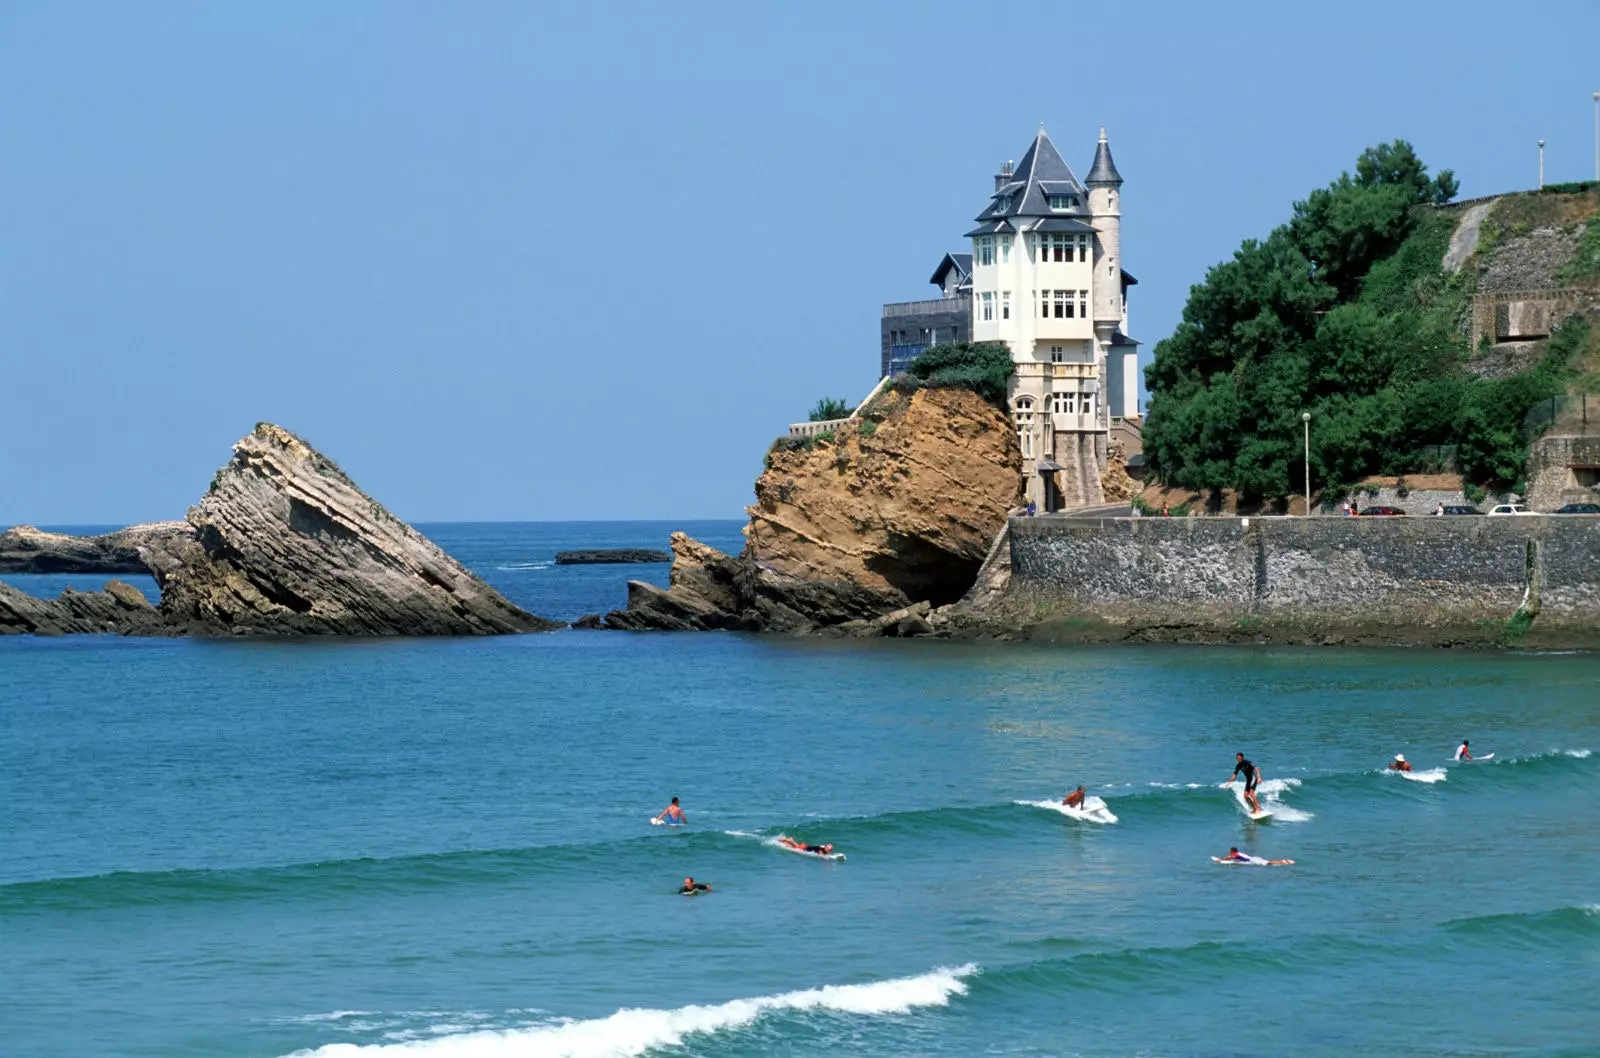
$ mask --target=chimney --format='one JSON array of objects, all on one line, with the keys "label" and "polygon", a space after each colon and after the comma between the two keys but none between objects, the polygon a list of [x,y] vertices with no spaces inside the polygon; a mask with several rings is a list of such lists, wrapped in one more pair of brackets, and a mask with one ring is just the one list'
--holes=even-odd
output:
[{"label": "chimney", "polygon": [[1000,168],[1000,172],[995,175],[995,190],[998,191],[1006,184],[1011,182],[1013,178],[1013,162],[1008,160],[1002,163]]}]

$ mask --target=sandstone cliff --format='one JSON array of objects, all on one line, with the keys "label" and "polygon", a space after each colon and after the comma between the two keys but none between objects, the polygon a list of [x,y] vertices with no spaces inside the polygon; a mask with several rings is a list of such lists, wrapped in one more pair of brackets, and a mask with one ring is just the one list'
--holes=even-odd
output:
[{"label": "sandstone cliff", "polygon": [[0,533],[0,573],[70,573],[141,574],[149,572],[140,552],[174,536],[193,536],[193,529],[185,522],[159,522],[132,526],[99,536],[79,537],[43,531],[27,525],[17,526]]},{"label": "sandstone cliff", "polygon": [[1009,417],[967,389],[943,388],[884,394],[861,417],[828,436],[803,444],[785,439],[774,446],[756,486],[743,554],[734,558],[676,533],[669,590],[630,581],[628,609],[607,615],[606,626],[631,630],[740,628],[749,630],[806,631],[837,627],[864,633],[916,634],[928,606],[953,602],[969,589],[1018,495],[1020,453]]},{"label": "sandstone cliff", "polygon": [[332,462],[286,430],[264,422],[235,446],[232,460],[214,477],[210,490],[187,514],[195,535],[161,537],[144,556],[162,591],[161,613],[173,632],[194,634],[379,635],[464,635],[540,631],[560,626],[520,610],[420,534],[367,496]]}]

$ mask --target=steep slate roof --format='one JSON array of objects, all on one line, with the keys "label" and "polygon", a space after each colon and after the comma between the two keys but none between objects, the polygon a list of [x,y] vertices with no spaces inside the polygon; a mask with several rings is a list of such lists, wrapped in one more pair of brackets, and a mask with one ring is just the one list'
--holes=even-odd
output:
[{"label": "steep slate roof", "polygon": [[1104,185],[1120,186],[1123,182],[1116,168],[1110,152],[1104,127],[1101,127],[1096,153],[1086,182],[1091,185],[1105,184]]},{"label": "steep slate roof", "polygon": [[930,279],[930,283],[943,287],[945,278],[948,273],[952,268],[956,270],[959,279],[958,286],[965,283],[970,279],[972,272],[972,253],[947,253]]},{"label": "steep slate roof", "polygon": [[[991,221],[1014,217],[1025,218],[1071,215],[1078,213],[1087,216],[1087,193],[1041,126],[1034,141],[1016,167],[1013,179],[992,195],[990,204],[975,219],[979,221]],[[1078,196],[1079,210],[1050,210],[1048,199],[1050,194]]]}]

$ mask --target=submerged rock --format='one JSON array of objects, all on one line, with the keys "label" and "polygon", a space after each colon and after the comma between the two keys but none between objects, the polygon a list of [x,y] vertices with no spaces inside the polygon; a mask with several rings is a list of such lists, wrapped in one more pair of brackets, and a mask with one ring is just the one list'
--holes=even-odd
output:
[{"label": "submerged rock", "polygon": [[194,535],[161,537],[148,548],[145,558],[162,591],[161,613],[174,631],[188,635],[469,635],[543,631],[562,626],[521,611],[426,538],[365,494],[332,462],[287,430],[264,422],[235,446],[232,460],[217,473],[207,494],[187,514]]},{"label": "submerged rock", "polygon": [[161,522],[136,525],[102,535],[82,537],[43,531],[28,525],[16,526],[0,534],[0,573],[48,574],[71,573],[140,574],[149,572],[141,551],[171,536],[192,537],[193,529],[185,522]]}]

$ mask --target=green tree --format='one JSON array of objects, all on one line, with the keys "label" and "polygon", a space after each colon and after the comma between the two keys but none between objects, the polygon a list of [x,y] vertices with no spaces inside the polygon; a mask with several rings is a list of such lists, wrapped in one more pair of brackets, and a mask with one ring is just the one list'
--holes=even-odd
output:
[{"label": "green tree", "polygon": [[1003,410],[1007,407],[1008,382],[1013,372],[1013,364],[1008,347],[1001,342],[979,342],[975,343],[951,343],[933,346],[918,356],[907,368],[908,373],[922,384],[933,387],[951,386],[971,389]]}]

